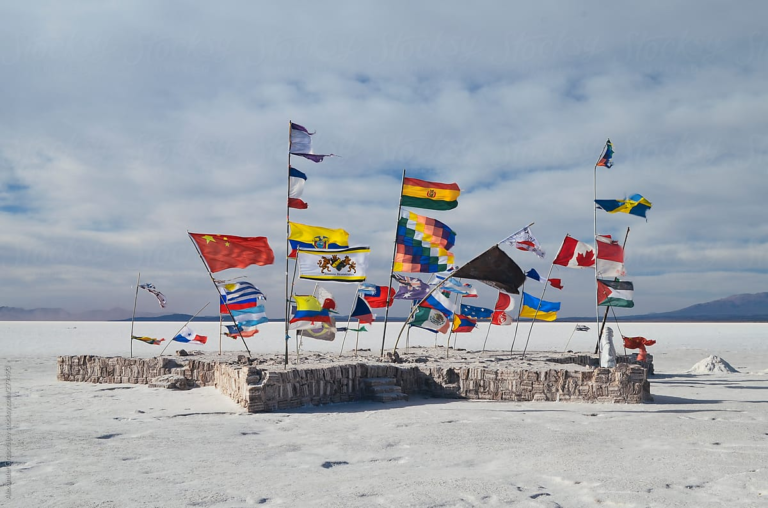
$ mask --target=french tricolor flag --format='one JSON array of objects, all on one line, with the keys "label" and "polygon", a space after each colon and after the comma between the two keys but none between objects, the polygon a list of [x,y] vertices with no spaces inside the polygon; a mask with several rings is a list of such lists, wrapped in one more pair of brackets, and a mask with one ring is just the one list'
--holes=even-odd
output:
[{"label": "french tricolor flag", "polygon": [[308,209],[308,204],[301,199],[300,198],[303,193],[305,183],[307,179],[306,174],[290,166],[289,173],[289,186],[288,205],[290,208],[301,209]]}]

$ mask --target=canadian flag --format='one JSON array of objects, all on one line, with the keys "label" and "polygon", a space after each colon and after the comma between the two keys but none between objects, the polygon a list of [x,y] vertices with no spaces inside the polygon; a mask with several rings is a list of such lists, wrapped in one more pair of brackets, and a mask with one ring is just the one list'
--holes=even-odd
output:
[{"label": "canadian flag", "polygon": [[506,293],[499,292],[497,302],[494,308],[495,309],[492,316],[491,324],[504,326],[511,325],[514,319],[507,311],[514,310],[514,300]]},{"label": "canadian flag", "polygon": [[593,248],[587,244],[575,239],[567,234],[562,245],[553,263],[553,264],[573,268],[590,268],[595,266],[595,253]]}]

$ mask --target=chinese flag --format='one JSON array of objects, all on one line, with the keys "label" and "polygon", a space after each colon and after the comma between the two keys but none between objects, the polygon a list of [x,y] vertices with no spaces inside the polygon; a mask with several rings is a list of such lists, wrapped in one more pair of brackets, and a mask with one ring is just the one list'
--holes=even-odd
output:
[{"label": "chinese flag", "polygon": [[266,237],[244,237],[225,235],[217,235],[189,233],[212,272],[217,272],[231,268],[243,268],[254,264],[262,266],[274,263],[274,254],[269,245]]}]

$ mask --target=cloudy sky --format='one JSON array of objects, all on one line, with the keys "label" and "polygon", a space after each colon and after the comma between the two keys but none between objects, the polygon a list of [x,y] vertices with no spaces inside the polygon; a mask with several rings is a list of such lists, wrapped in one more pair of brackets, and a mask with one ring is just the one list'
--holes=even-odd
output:
[{"label": "cloudy sky", "polygon": [[[4,2],[0,14],[0,307],[61,307],[71,311],[132,306],[137,272],[168,296],[168,311],[193,313],[217,295],[186,231],[267,237],[277,257],[276,265],[221,272],[222,277],[245,275],[268,294],[268,315],[280,318],[283,309],[288,121],[316,130],[315,151],[342,155],[317,165],[294,157],[295,166],[309,175],[304,197],[310,209],[292,211],[292,221],[349,230],[351,243],[372,246],[371,282],[387,284],[402,171],[413,177],[461,185],[459,208],[431,214],[457,231],[456,258],[459,265],[529,222],[548,255],[543,262],[531,253],[507,250],[522,267],[545,275],[565,233],[590,242],[593,230],[593,166],[609,136],[615,147],[614,168],[598,168],[597,198],[620,199],[638,192],[654,203],[647,220],[598,212],[598,232],[621,237],[631,227],[626,250],[627,279],[634,281],[636,307],[625,314],[668,311],[738,293],[764,292],[768,286],[768,227],[763,206],[768,186],[768,36],[765,29],[768,5],[761,1],[732,3],[660,1],[621,7],[614,2],[514,4],[510,2],[293,2],[279,6],[246,2],[77,2]],[[594,276],[590,271],[555,268],[552,276],[563,278],[564,291],[549,290],[544,299],[562,302],[561,316],[594,315]],[[160,311],[150,294],[139,297],[139,313]],[[496,292],[481,285],[478,303],[492,305]],[[335,285],[341,307],[350,305],[350,288]],[[313,285],[300,281],[297,292],[311,291]],[[401,301],[393,313],[403,314],[407,306]]]}]

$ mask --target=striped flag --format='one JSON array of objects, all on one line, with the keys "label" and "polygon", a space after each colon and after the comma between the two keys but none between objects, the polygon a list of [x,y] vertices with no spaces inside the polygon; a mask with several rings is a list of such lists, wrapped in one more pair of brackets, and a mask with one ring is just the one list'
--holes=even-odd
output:
[{"label": "striped flag", "polygon": [[290,166],[289,171],[289,184],[288,205],[290,208],[301,209],[308,209],[308,204],[301,199],[300,199],[303,193],[305,183],[307,179],[306,174]]},{"label": "striped flag", "polygon": [[224,314],[228,313],[227,306],[230,311],[252,308],[258,306],[260,301],[268,299],[263,292],[252,284],[246,281],[231,283],[221,281],[217,281],[216,284],[220,293],[220,313]]},{"label": "striped flag", "polygon": [[457,200],[460,194],[460,189],[458,185],[454,183],[448,184],[421,180],[413,178],[404,178],[402,190],[401,202],[401,206],[430,209],[435,210],[450,210],[455,208],[459,205]]}]

